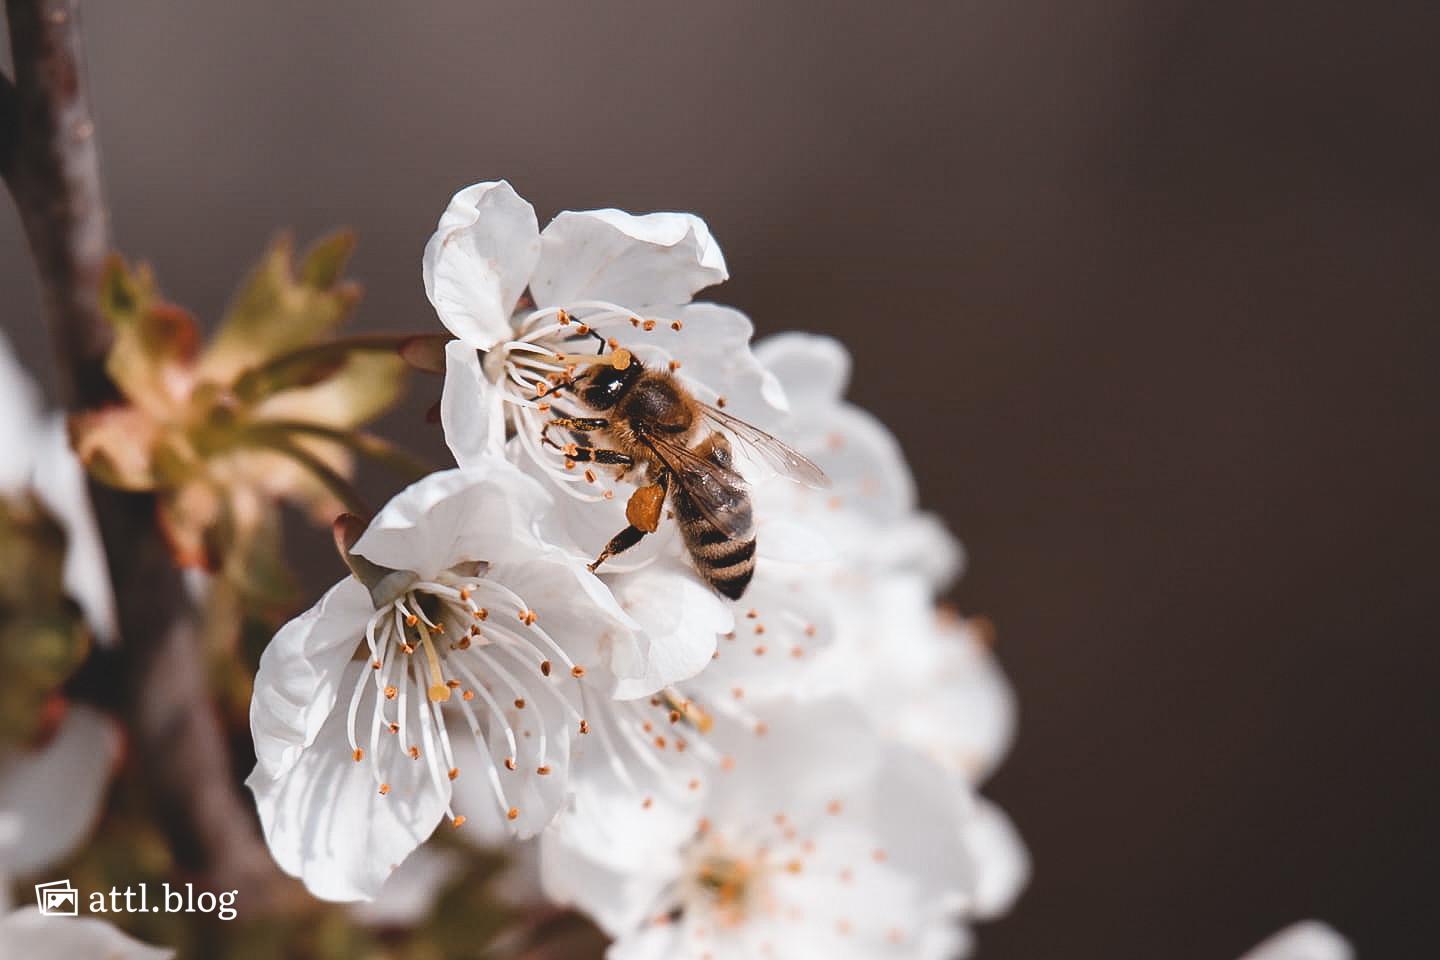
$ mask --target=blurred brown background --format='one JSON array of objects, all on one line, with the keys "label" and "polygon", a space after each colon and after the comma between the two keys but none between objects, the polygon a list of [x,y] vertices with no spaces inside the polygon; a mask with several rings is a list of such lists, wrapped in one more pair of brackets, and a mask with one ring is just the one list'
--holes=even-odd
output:
[{"label": "blurred brown background", "polygon": [[[830,2],[344,2],[207,4],[141,0],[86,5],[91,80],[117,240],[127,254],[153,261],[170,296],[212,318],[273,229],[291,225],[304,239],[342,222],[359,229],[367,327],[433,329],[419,280],[419,253],[450,193],[471,181],[508,176],[545,217],[562,208],[691,209],[708,218],[736,278],[713,296],[749,310],[762,334],[798,326],[835,332],[857,353],[853,397],[894,425],[914,461],[926,507],[942,511],[968,546],[972,564],[954,599],[1000,624],[999,652],[1019,692],[1023,716],[1017,749],[988,789],[1016,820],[1037,862],[1033,883],[1010,918],[982,930],[980,956],[1228,960],[1272,930],[1308,915],[1329,919],[1372,957],[1433,956],[1436,832],[1436,459],[1440,204],[1436,140],[1440,12],[1431,4],[1182,0],[1015,0],[965,4]],[[0,214],[0,285],[5,325],[35,364],[47,363],[30,267],[9,205]],[[404,416],[414,418],[436,386],[424,383]]]}]

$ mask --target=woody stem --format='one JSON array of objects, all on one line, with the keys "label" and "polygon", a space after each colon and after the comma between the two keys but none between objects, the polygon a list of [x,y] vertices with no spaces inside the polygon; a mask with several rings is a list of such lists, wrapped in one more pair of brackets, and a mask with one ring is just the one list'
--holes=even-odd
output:
[{"label": "woody stem", "polygon": [[[269,858],[251,808],[230,768],[230,752],[206,677],[198,620],[156,524],[155,498],[92,486],[92,495],[117,601],[121,642],[116,680],[94,684],[94,696],[123,717],[158,820],[167,832],[177,865],[202,875],[216,889],[237,889],[258,911],[275,902],[288,883]],[[65,404],[72,412],[92,409],[118,399],[118,390],[104,369],[113,334],[99,307],[100,279],[110,243],[94,129],[85,88],[76,0],[5,0],[15,77],[0,76],[0,172],[14,200],[36,265]]]}]

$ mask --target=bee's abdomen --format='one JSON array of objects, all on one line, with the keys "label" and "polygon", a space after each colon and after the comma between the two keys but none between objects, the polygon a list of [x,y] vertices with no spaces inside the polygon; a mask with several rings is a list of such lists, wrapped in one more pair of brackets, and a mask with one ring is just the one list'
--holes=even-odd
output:
[{"label": "bee's abdomen", "polygon": [[[731,599],[740,599],[754,574],[756,539],[753,534],[747,537],[731,536],[722,531],[696,509],[683,493],[675,497],[676,515],[682,536],[697,570],[706,581],[721,594]],[[749,529],[749,506],[746,502],[743,528]]]}]

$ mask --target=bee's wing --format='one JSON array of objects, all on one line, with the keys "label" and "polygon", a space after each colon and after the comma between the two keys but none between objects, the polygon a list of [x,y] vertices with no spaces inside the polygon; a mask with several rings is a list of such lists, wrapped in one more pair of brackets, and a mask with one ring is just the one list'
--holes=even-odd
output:
[{"label": "bee's wing", "polygon": [[703,516],[727,537],[745,539],[753,535],[753,519],[744,479],[736,472],[721,464],[698,455],[688,448],[653,436],[645,439],[650,448],[674,476],[676,483]]},{"label": "bee's wing", "polygon": [[701,404],[707,418],[741,442],[768,464],[787,477],[811,487],[824,488],[829,486],[829,480],[819,466],[775,437],[744,421],[710,405]]}]

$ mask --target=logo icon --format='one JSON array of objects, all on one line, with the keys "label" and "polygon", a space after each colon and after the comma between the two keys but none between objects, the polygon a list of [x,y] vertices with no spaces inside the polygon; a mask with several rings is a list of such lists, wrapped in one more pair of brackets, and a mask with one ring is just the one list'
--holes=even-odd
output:
[{"label": "logo icon", "polygon": [[37,905],[42,915],[76,916],[78,912],[79,891],[71,886],[69,880],[64,880],[35,885]]}]

